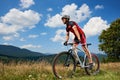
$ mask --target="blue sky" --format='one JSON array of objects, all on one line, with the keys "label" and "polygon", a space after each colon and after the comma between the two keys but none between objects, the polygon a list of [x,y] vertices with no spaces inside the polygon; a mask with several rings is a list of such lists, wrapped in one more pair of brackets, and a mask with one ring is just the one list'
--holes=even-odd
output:
[{"label": "blue sky", "polygon": [[[45,53],[56,53],[68,49],[61,44],[65,41],[65,24],[64,26],[61,20],[61,16],[67,14],[71,16],[71,20],[73,20],[77,22],[84,31],[87,37],[87,42],[93,44],[89,48],[91,52],[96,52],[96,53],[100,52],[98,48],[98,46],[99,42],[98,37],[102,31],[108,28],[109,28],[110,23],[118,18],[120,18],[120,8],[119,6],[120,2],[119,0],[115,1],[105,0],[11,0],[1,0],[0,3],[0,44],[17,46],[18,47],[22,48],[26,48],[33,51]],[[73,37],[72,33],[70,41],[72,41]]]}]

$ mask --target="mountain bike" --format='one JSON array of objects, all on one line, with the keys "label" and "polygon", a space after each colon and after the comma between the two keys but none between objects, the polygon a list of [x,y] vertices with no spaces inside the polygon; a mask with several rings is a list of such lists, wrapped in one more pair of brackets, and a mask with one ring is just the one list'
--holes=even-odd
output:
[{"label": "mountain bike", "polygon": [[[83,59],[82,61],[77,53],[77,55],[79,58],[79,64],[77,64],[74,56],[74,52],[75,52],[73,48],[73,44],[75,43],[68,43],[67,46],[69,46],[70,44],[71,48],[67,51],[65,51],[61,52],[54,57],[52,67],[53,72],[56,77],[61,79],[62,78],[72,77],[74,74],[76,70],[76,67],[79,67],[86,70],[84,71],[89,75],[95,75],[99,72],[100,64],[98,57],[94,54],[91,53],[93,62],[93,66],[92,69],[89,69],[90,66],[88,65],[89,61],[88,63],[88,58],[84,51],[80,50],[82,49],[77,48],[78,52],[80,52],[84,53]],[[87,46],[89,45],[91,44],[87,44]]]}]

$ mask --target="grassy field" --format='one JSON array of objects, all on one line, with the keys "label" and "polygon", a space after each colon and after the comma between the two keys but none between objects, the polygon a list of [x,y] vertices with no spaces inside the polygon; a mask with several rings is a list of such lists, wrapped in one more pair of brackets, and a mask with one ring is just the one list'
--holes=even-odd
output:
[{"label": "grassy field", "polygon": [[[44,61],[43,61],[39,63],[23,63],[13,64],[15,63],[7,64],[8,65],[0,63],[0,80],[59,80],[55,78],[52,72],[52,69],[51,64],[48,63]],[[73,78],[68,78],[64,80],[120,80],[120,62],[116,62],[118,63],[109,63],[103,64],[102,62],[101,67],[99,74],[98,74],[94,76],[90,76],[86,75],[85,71],[84,70],[80,70],[76,71],[77,76],[76,74]]]}]

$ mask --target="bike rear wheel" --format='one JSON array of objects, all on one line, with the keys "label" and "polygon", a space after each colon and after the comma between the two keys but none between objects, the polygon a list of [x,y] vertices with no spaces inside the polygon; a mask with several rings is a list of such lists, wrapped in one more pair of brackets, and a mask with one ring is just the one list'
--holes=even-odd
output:
[{"label": "bike rear wheel", "polygon": [[61,78],[72,77],[72,76],[75,71],[76,66],[75,65],[75,61],[73,57],[70,53],[66,52],[62,52],[57,55],[55,57],[53,61],[53,66],[52,67],[54,75],[58,78]]},{"label": "bike rear wheel", "polygon": [[[88,75],[95,75],[99,72],[100,64],[98,57],[94,54],[90,54],[92,55],[93,66],[92,69],[89,69],[89,67],[85,67],[85,70]],[[85,66],[87,66],[87,64],[89,64],[88,58],[86,58]]]}]

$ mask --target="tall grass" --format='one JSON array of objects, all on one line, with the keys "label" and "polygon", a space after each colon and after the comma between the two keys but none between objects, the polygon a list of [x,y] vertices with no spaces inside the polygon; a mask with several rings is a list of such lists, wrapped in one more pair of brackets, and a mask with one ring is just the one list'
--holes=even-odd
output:
[{"label": "tall grass", "polygon": [[[17,64],[16,64],[13,62],[9,64],[6,64],[0,63],[0,80],[59,80],[55,78],[52,72],[52,68],[51,64],[45,61],[41,61],[43,62],[37,62],[29,63],[31,62],[21,63],[21,62]],[[68,78],[64,80],[109,80],[107,79],[112,80],[120,80],[120,62],[116,63],[109,63],[103,64],[102,62],[101,67],[99,74],[98,74],[94,76],[89,76],[85,74],[85,71],[78,68],[75,75],[74,74],[73,78]]]},{"label": "tall grass", "polygon": [[51,65],[48,63],[44,61],[43,61],[39,63],[32,63],[32,64],[28,62],[29,63],[25,63],[13,64],[15,63],[7,64],[2,64],[1,62],[0,69],[0,80],[43,80],[44,79],[53,80],[54,78],[52,75]]}]

